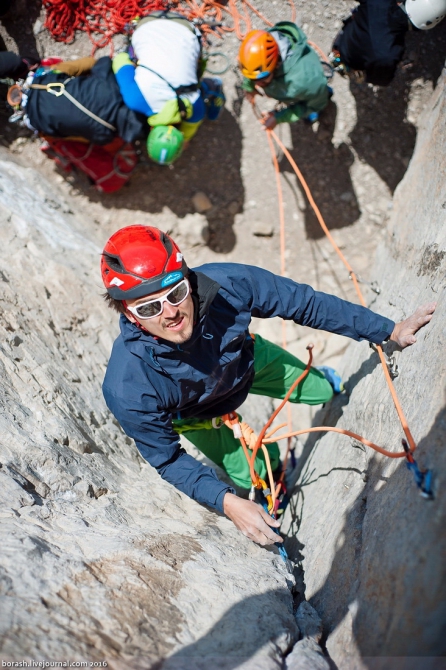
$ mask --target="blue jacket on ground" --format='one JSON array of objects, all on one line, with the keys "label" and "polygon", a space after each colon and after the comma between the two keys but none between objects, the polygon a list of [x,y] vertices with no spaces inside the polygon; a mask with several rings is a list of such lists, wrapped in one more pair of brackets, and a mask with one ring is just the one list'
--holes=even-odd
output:
[{"label": "blue jacket on ground", "polygon": [[128,436],[133,437],[141,454],[159,473],[163,478],[194,499],[222,511],[223,497],[232,488],[219,481],[213,469],[201,464],[180,448],[179,437],[172,427],[172,418],[214,418],[238,408],[246,398],[254,377],[253,341],[249,335],[249,325],[252,317],[269,318],[277,316],[307,326],[347,336],[356,340],[365,339],[379,344],[393,332],[394,322],[363,307],[314,290],[309,286],[278,276],[258,267],[228,263],[205,264],[191,271],[189,276],[195,308],[195,324],[190,340],[179,345],[151,336],[122,315],[120,321],[121,333],[115,341],[103,385],[103,393],[108,406]]}]

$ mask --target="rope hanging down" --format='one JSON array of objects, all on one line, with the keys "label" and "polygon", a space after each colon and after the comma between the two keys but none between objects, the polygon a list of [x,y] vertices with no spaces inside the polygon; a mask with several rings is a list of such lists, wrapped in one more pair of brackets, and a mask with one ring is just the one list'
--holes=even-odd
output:
[{"label": "rope hanging down", "polygon": [[[349,436],[379,453],[393,459],[406,458],[406,465],[413,472],[415,481],[423,497],[427,499],[434,499],[431,487],[431,472],[420,470],[413,456],[416,446],[392,381],[381,345],[375,345],[392,398],[407,440],[402,440],[404,452],[392,452],[351,431],[342,428],[323,426],[309,428],[297,431],[289,431],[281,435],[272,436],[288,423],[283,423],[267,433],[270,426],[287,402],[293,391],[304,379],[308,373],[312,363],[312,345],[308,345],[309,359],[304,371],[290,388],[283,400],[267,422],[258,437],[246,423],[239,423],[237,414],[234,412],[229,415],[231,419],[227,424],[234,430],[234,435],[240,439],[249,465],[253,488],[263,489],[268,503],[268,511],[276,517],[278,495],[283,485],[283,481],[290,450],[290,441],[292,437],[313,432],[335,432]],[[279,176],[279,167],[271,137],[272,137],[288,159],[300,182],[324,232],[349,272],[349,277],[352,279],[361,304],[366,306],[359,284],[358,278],[334,240],[313,198],[309,187],[291,155],[274,132],[267,130],[267,137],[276,174],[279,202],[281,237],[281,257],[282,273],[284,269],[284,222],[283,199]],[[269,456],[266,445],[282,439],[288,439],[288,447],[281,476],[277,485],[274,483]],[[257,474],[254,467],[257,454],[260,447],[264,453],[270,482],[270,489],[265,490],[266,485]],[[259,110],[253,105],[254,114],[260,119]]]}]

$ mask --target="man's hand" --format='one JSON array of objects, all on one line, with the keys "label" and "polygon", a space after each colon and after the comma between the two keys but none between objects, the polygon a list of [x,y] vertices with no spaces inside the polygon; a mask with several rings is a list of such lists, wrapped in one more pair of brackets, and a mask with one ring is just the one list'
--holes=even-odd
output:
[{"label": "man's hand", "polygon": [[253,92],[245,91],[245,97],[248,102],[252,104],[254,103],[256,92]]},{"label": "man's hand", "polygon": [[246,537],[263,546],[269,545],[278,542],[283,542],[283,540],[271,527],[275,528],[279,527],[280,522],[274,519],[259,505],[251,501],[240,498],[229,492],[224,495],[223,506],[224,512],[228,518],[232,520],[234,524]]},{"label": "man's hand", "polygon": [[277,120],[273,112],[272,112],[265,114],[261,120],[261,122],[263,125],[265,130],[272,130],[276,127],[277,123]]},{"label": "man's hand", "polygon": [[396,324],[392,333],[389,339],[399,345],[399,347],[404,348],[413,344],[417,341],[415,334],[416,332],[431,320],[436,307],[435,301],[421,306],[409,317],[403,321]]}]

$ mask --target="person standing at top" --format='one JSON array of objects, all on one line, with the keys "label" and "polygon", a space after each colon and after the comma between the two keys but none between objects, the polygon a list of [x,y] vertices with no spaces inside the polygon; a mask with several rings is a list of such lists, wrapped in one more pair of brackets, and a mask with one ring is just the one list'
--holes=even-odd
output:
[{"label": "person standing at top", "polygon": [[335,38],[332,49],[331,60],[338,71],[342,74],[353,73],[357,78],[373,85],[388,86],[394,78],[398,64],[403,59],[406,33],[410,30],[427,30],[436,26],[446,16],[446,0],[407,0],[401,3],[394,0],[360,0],[359,4],[345,21],[342,29]]},{"label": "person standing at top", "polygon": [[241,44],[239,52],[239,65],[244,78],[242,86],[246,93],[248,100],[252,101],[256,93],[263,91],[265,95],[282,103],[282,107],[271,112],[264,117],[263,122],[266,129],[272,130],[278,123],[294,122],[302,118],[312,122],[317,120],[319,112],[325,108],[332,93],[329,87],[319,57],[309,44],[305,35],[301,28],[291,22],[281,21],[268,30],[255,30],[248,33]]},{"label": "person standing at top", "polygon": [[[178,158],[184,147],[195,134],[206,115],[206,105],[200,86],[200,78],[203,68],[201,57],[201,35],[194,25],[181,15],[174,12],[156,11],[140,20],[132,36],[130,53],[120,53],[114,58],[113,67],[124,101],[129,108],[145,115],[152,129],[149,136],[148,151],[152,159],[161,164],[169,164]],[[136,67],[130,58],[132,53],[137,60]]]}]

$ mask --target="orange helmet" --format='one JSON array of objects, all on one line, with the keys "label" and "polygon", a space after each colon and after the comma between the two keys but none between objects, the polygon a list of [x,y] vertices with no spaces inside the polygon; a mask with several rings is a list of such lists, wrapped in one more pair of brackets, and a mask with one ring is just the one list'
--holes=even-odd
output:
[{"label": "orange helmet", "polygon": [[274,70],[277,64],[279,56],[279,48],[274,38],[269,32],[262,30],[253,30],[248,33],[241,44],[239,52],[239,60],[242,72],[244,76],[250,79],[261,79],[270,75]]}]

